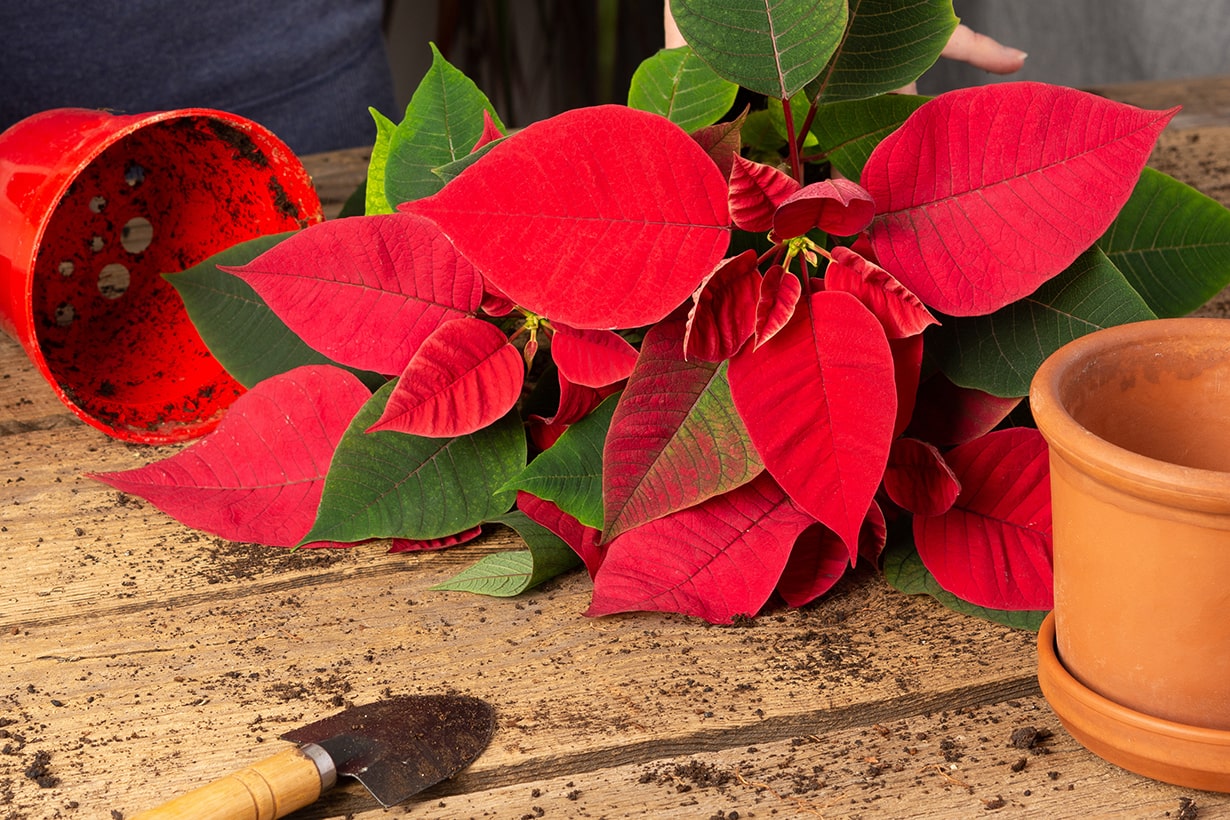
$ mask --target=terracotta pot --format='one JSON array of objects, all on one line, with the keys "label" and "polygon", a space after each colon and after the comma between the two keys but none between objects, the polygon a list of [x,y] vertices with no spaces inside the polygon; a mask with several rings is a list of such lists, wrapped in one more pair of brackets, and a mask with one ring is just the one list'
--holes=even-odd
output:
[{"label": "terracotta pot", "polygon": [[1039,677],[1044,694],[1068,730],[1092,751],[1123,767],[1151,777],[1195,788],[1230,791],[1230,320],[1172,318],[1114,327],[1080,338],[1055,353],[1037,370],[1030,396],[1034,417],[1049,445],[1053,510],[1055,606],[1039,638]]},{"label": "terracotta pot", "polygon": [[0,134],[0,327],[17,339],[60,399],[83,420],[117,438],[146,443],[178,441],[207,433],[242,389],[211,356],[184,311],[180,298],[161,274],[183,270],[240,241],[321,221],[321,205],[307,174],[293,153],[271,133],[243,117],[204,108],[125,116],[85,109],[58,109],[31,116]]}]

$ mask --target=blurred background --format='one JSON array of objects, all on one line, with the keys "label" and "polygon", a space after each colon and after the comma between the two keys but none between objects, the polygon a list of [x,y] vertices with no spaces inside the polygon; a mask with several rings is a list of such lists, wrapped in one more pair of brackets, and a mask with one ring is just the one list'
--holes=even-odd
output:
[{"label": "blurred background", "polygon": [[[431,61],[423,43],[433,39],[446,57],[478,83],[510,124],[521,125],[578,105],[624,101],[629,80],[638,63],[662,46],[661,0],[386,0],[389,53],[402,108]],[[919,81],[919,93],[934,94],[955,88],[1011,80],[1035,80],[1082,88],[1119,83],[1230,74],[1230,0],[954,0],[954,12],[971,28],[1030,54],[1023,71],[1003,78],[952,60],[942,60]]]},{"label": "blurred background", "polygon": [[[577,106],[626,101],[629,80],[639,63],[663,46],[663,0],[178,0],[41,0],[38,4],[0,3],[0,29],[8,35],[0,56],[0,130],[38,111],[61,107],[102,108],[125,114],[194,107],[219,108],[255,119],[283,138],[299,154],[372,144],[375,136],[369,105],[396,123],[431,61],[430,41],[489,96],[505,124],[516,128]],[[975,30],[1030,54],[1023,70],[1004,79],[944,58],[918,82],[923,94],[1007,79],[1037,80],[1083,88],[1140,81],[1230,74],[1230,0],[953,0],[957,15]]]},{"label": "blurred background", "polygon": [[489,97],[505,124],[516,128],[577,106],[626,101],[630,78],[641,61],[663,47],[662,0],[386,0],[385,28],[398,112],[383,112],[396,122],[432,59],[426,42],[434,42],[448,61],[468,75]]}]

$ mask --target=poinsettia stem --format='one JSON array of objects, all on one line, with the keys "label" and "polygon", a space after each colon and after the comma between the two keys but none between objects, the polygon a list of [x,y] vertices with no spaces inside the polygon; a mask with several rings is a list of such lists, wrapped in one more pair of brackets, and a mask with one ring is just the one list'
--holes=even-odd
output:
[{"label": "poinsettia stem", "polygon": [[768,250],[757,259],[757,267],[761,267],[767,262],[771,260],[772,265],[780,263],[782,256],[786,251],[785,245],[781,244],[776,244]]},{"label": "poinsettia stem", "polygon": [[809,106],[808,110],[803,123],[799,130],[799,135],[797,141],[800,151],[802,148],[814,120],[818,107],[817,101],[812,101]]},{"label": "poinsettia stem", "polygon": [[783,112],[787,135],[787,140],[789,148],[792,177],[802,184],[803,178],[799,147],[797,143],[790,101],[789,97],[783,99]]}]

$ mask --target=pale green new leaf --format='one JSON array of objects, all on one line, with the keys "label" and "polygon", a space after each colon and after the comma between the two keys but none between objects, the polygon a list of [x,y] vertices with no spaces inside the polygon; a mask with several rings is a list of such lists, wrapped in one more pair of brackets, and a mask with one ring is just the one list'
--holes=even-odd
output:
[{"label": "pale green new leaf", "polygon": [[845,36],[823,73],[806,86],[807,99],[824,103],[867,98],[897,90],[913,82],[936,62],[958,23],[951,0],[849,0],[849,18]]},{"label": "pale green new leaf", "polygon": [[671,0],[671,10],[682,35],[693,51],[721,76],[751,91],[780,99],[791,97],[819,75],[842,39],[847,17],[847,0]]},{"label": "pale green new leaf", "polygon": [[955,384],[1004,397],[1027,396],[1032,377],[1045,358],[1071,340],[1103,328],[1156,317],[1115,266],[1095,247],[1081,255],[1068,269],[1042,285],[1036,292],[984,317],[944,317],[941,326],[928,329],[928,350],[942,371]]},{"label": "pale green new leaf", "polygon": [[969,615],[1014,628],[1036,632],[1047,614],[1047,611],[1023,610],[995,610],[971,604],[944,590],[923,563],[912,543],[907,538],[893,538],[885,549],[881,559],[884,576],[887,583],[899,592],[912,595],[923,594],[929,595],[945,607],[962,614]]},{"label": "pale green new leaf", "polygon": [[436,590],[465,591],[497,597],[512,597],[522,593],[581,564],[580,557],[560,538],[518,510],[494,520],[515,529],[529,549],[503,551],[485,556],[473,565],[432,588]]},{"label": "pale green new leaf", "polygon": [[552,501],[562,510],[576,518],[584,525],[600,530],[603,522],[602,477],[602,458],[604,443],[618,398],[617,394],[606,399],[586,417],[571,425],[557,441],[508,482],[503,489],[508,491],[523,490],[539,498]]},{"label": "pale green new leaf", "polygon": [[1191,187],[1151,168],[1145,168],[1128,202],[1098,244],[1159,317],[1183,316],[1200,307],[1230,282],[1230,210]]},{"label": "pale green new leaf", "polygon": [[820,155],[828,159],[834,168],[849,179],[858,180],[872,151],[887,136],[894,131],[930,97],[900,94],[887,94],[870,99],[826,104],[819,107],[810,129]]},{"label": "pale green new leaf", "polygon": [[505,130],[488,99],[469,78],[446,61],[432,43],[433,63],[412,97],[404,118],[397,126],[391,138],[384,183],[386,199],[393,208],[402,202],[423,198],[439,191],[445,183],[433,170],[466,156],[477,143],[484,129],[483,111],[488,111],[502,134]]},{"label": "pale green new leaf", "polygon": [[372,215],[393,213],[394,209],[386,196],[385,187],[385,177],[392,137],[397,127],[395,123],[375,109],[368,107],[376,125],[377,133],[368,167],[365,201],[365,215]]},{"label": "pale green new leaf", "polygon": [[501,488],[525,466],[526,441],[519,417],[513,412],[492,425],[469,435],[451,438],[428,438],[387,431],[365,433],[381,416],[396,380],[384,385],[361,409],[340,441],[327,474],[315,524],[303,543],[321,540],[350,542],[391,537],[418,539],[440,538],[464,531],[507,511],[515,500],[515,494]]},{"label": "pale green new leaf", "polygon": [[628,96],[629,107],[662,115],[688,132],[716,123],[728,111],[734,102],[738,86],[720,77],[688,47],[662,50],[642,62],[633,75]]}]

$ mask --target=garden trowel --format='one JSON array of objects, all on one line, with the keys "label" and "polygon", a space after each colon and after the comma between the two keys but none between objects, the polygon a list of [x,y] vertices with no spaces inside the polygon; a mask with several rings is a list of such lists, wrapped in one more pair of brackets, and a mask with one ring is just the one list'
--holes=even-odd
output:
[{"label": "garden trowel", "polygon": [[159,818],[197,818],[201,820],[271,820],[310,804],[335,784],[339,774],[356,777],[386,809],[458,773],[476,759],[487,745],[495,728],[494,709],[477,698],[446,695],[396,697],[351,708],[280,736],[298,745],[136,816],[133,820],[155,820]]}]

